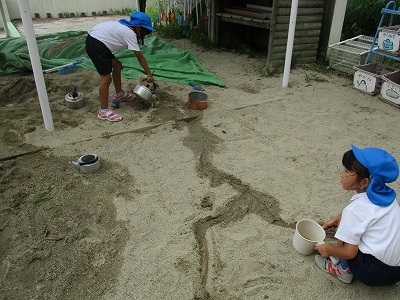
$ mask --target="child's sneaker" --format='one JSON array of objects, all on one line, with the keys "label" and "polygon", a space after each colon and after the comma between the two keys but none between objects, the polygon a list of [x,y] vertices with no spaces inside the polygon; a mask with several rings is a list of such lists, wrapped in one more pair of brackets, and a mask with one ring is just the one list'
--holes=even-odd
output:
[{"label": "child's sneaker", "polygon": [[123,119],[123,117],[113,112],[111,109],[107,108],[106,110],[99,110],[98,114],[98,118],[102,120],[107,120],[111,122],[114,122],[119,121]]},{"label": "child's sneaker", "polygon": [[321,255],[315,255],[315,261],[318,267],[323,270],[323,271],[332,275],[336,277],[341,281],[348,284],[352,281],[354,276],[351,272],[349,267],[347,267],[345,271],[340,264],[335,265],[328,259],[323,258]]},{"label": "child's sneaker", "polygon": [[122,100],[113,99],[111,103],[111,108],[114,109],[119,109],[120,107],[120,103]]},{"label": "child's sneaker", "polygon": [[115,94],[112,100],[111,108],[113,108],[114,109],[119,108],[120,103],[124,101],[130,101],[134,99],[135,99],[136,96],[135,95],[128,92],[122,91],[121,93]]}]

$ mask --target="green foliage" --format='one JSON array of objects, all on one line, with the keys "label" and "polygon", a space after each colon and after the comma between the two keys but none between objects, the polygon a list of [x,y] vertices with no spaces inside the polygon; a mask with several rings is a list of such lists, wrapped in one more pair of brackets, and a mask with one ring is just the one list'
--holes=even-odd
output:
[{"label": "green foliage", "polygon": [[294,81],[290,80],[288,83],[288,88],[295,88],[293,87],[298,86],[298,81],[296,80],[292,80]]},{"label": "green foliage", "polygon": [[165,38],[171,38],[178,39],[185,38],[186,36],[186,32],[185,27],[181,26],[180,26],[177,24],[172,24],[168,25],[160,25],[156,27],[157,34]]},{"label": "green foliage", "polygon": [[271,68],[263,65],[258,68],[258,71],[261,77],[272,77],[280,75],[280,74],[282,71],[282,69],[280,68]]},{"label": "green foliage", "polygon": [[313,74],[305,73],[305,81],[308,83],[312,82],[310,81],[323,82],[329,82],[328,79],[324,78],[325,77],[320,76],[317,74]]},{"label": "green foliage", "polygon": [[153,22],[156,22],[157,21],[158,11],[158,6],[156,3],[155,5],[147,6],[146,5],[146,9],[145,13],[149,15]]},{"label": "green foliage", "polygon": [[130,16],[131,12],[132,14],[133,9],[128,7],[126,7],[122,9],[121,14],[121,15],[125,15]]},{"label": "green foliage", "polygon": [[[151,18],[154,24],[155,29],[157,34],[161,37],[165,38],[178,39],[186,38],[192,42],[202,46],[209,47],[210,43],[208,39],[208,32],[206,27],[195,27],[179,26],[177,23],[173,24],[160,24],[158,15],[159,11],[158,5],[157,3],[153,5],[146,6],[146,12]],[[176,7],[171,7],[176,17],[177,18],[180,13],[180,9]],[[163,4],[161,1],[160,6],[160,10],[163,11]]]},{"label": "green foliage", "polygon": [[208,38],[208,32],[207,27],[192,27],[194,28],[188,30],[188,34],[187,35],[189,40],[196,44],[206,47],[210,47],[211,45]]},{"label": "green foliage", "polygon": [[[375,36],[375,34],[381,18],[381,10],[390,2],[387,0],[348,0],[345,17],[343,25],[342,36],[342,40],[344,40],[363,34],[361,35]],[[395,0],[397,10],[400,4],[400,0]],[[389,16],[383,25],[383,26],[387,26],[389,21]],[[393,24],[398,24],[395,19]]]},{"label": "green foliage", "polygon": [[157,33],[160,36],[166,38],[180,39],[185,38],[196,44],[206,47],[210,47],[211,45],[208,39],[208,32],[206,27],[192,27],[192,28],[185,26],[180,26],[177,24],[169,24],[165,25],[160,25],[156,27]]},{"label": "green foliage", "polygon": [[108,13],[112,15],[122,15],[129,16],[133,11],[133,9],[128,7],[126,7],[121,10],[109,9]]},{"label": "green foliage", "polygon": [[47,190],[40,193],[36,195],[35,196],[33,200],[33,204],[36,204],[50,200],[51,200],[53,196],[51,194],[52,190],[53,192],[53,188],[51,185]]}]

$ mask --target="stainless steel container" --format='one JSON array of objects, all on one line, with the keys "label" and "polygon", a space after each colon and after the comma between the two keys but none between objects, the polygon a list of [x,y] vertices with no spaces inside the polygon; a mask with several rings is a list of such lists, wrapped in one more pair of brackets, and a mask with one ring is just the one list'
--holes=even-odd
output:
[{"label": "stainless steel container", "polygon": [[100,159],[98,155],[96,154],[85,154],[77,159],[77,161],[73,161],[69,163],[71,163],[75,166],[78,171],[82,173],[91,173],[97,171],[100,167]]},{"label": "stainless steel container", "polygon": [[139,84],[134,88],[133,92],[142,100],[148,101],[152,101],[153,99],[153,94],[151,90],[144,86],[140,84]]},{"label": "stainless steel container", "polygon": [[65,102],[66,106],[70,108],[75,109],[79,108],[85,105],[85,101],[84,94],[80,92],[77,92],[77,96],[75,97],[72,96],[72,93],[68,93],[65,97]]}]

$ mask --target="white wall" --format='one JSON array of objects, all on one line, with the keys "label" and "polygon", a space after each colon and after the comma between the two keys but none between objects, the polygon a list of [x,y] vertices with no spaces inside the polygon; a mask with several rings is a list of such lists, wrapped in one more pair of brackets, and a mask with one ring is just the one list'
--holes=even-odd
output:
[{"label": "white wall", "polygon": [[342,29],[347,5],[347,0],[336,0],[332,22],[331,29],[329,37],[328,45],[331,45],[335,43],[340,42],[341,38]]},{"label": "white wall", "polygon": [[[51,13],[53,18],[58,18],[59,13],[80,13],[84,12],[87,16],[91,16],[93,12],[109,11],[110,9],[117,10],[121,10],[125,8],[131,8],[133,12],[137,10],[137,0],[28,0],[29,6],[34,18],[36,12],[40,14],[40,18],[47,18],[47,13]],[[20,14],[17,0],[5,0],[9,14],[10,20],[16,19],[20,19]]]}]

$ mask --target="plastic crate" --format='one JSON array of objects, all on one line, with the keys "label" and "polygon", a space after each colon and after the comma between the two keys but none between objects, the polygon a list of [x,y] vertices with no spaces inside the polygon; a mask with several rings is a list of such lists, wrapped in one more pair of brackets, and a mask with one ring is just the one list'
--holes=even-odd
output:
[{"label": "plastic crate", "polygon": [[[353,75],[354,71],[352,66],[356,66],[364,64],[372,43],[374,38],[372,37],[361,35],[329,46],[327,56],[329,60],[329,66],[334,69],[349,74]],[[369,61],[371,63],[375,62],[382,61],[382,58],[372,52]],[[376,49],[378,48],[376,44]]]},{"label": "plastic crate", "polygon": [[382,76],[382,85],[379,97],[382,100],[399,108],[400,108],[400,70],[396,70],[396,71],[386,74]]},{"label": "plastic crate", "polygon": [[356,66],[353,66],[354,71],[355,69],[353,80],[353,87],[363,92],[371,95],[375,95],[379,93],[382,85],[382,76],[389,73],[394,72],[396,69],[390,66],[379,63],[371,63],[373,64],[368,64]]},{"label": "plastic crate", "polygon": [[382,27],[378,28],[379,35],[378,36],[378,47],[380,51],[388,52],[389,53],[393,55],[400,55],[400,26],[398,25],[394,26]]}]

